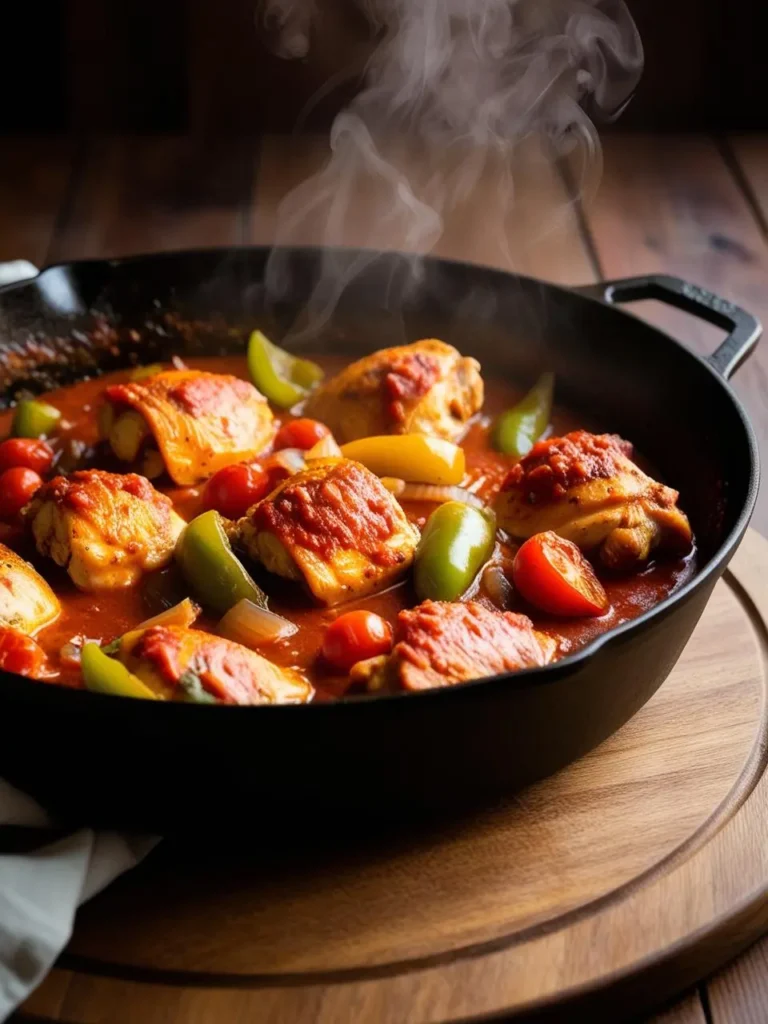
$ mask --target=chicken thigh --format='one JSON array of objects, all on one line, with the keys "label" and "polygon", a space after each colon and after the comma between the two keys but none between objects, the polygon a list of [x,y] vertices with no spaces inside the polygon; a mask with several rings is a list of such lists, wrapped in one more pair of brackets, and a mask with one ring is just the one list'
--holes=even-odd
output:
[{"label": "chicken thigh", "polygon": [[56,620],[60,614],[60,602],[48,584],[31,566],[12,550],[0,543],[0,627],[9,627],[20,631],[29,636]]},{"label": "chicken thigh", "polygon": [[652,479],[632,461],[632,445],[615,435],[596,435],[580,430],[563,436],[539,441],[525,457],[511,469],[497,496],[495,506],[499,525],[515,538],[521,539],[550,530],[575,543],[584,551],[597,551],[600,561],[608,568],[626,570],[639,568],[654,551],[681,556],[691,550],[692,534],[687,517],[677,506],[678,492]]},{"label": "chicken thigh", "polygon": [[175,483],[181,486],[191,486],[208,478],[224,466],[250,459],[263,451],[274,435],[273,416],[266,399],[248,382],[229,375],[190,370],[163,371],[147,379],[108,387],[104,393],[105,403],[100,414],[100,431],[120,460],[134,464],[141,455],[145,463],[154,462],[153,477],[165,467]]},{"label": "chicken thigh", "polygon": [[176,626],[156,625],[126,634],[121,640],[118,657],[134,675],[160,698],[235,704],[269,704],[304,703],[312,697],[312,687],[300,672],[289,668],[281,668],[255,652],[237,643],[202,631]]},{"label": "chicken thigh", "polygon": [[144,572],[164,567],[171,560],[175,543],[185,524],[175,511],[169,498],[155,490],[145,478],[133,474],[119,475],[96,470],[84,470],[67,477],[59,476],[44,484],[24,511],[24,518],[32,532],[38,551],[66,569],[73,581],[81,590],[90,591],[128,587],[136,583]]},{"label": "chicken thigh", "polygon": [[253,507],[239,523],[236,537],[251,557],[261,562],[269,571],[292,580],[303,580],[314,597],[322,604],[332,606],[389,586],[404,574],[411,564],[419,534],[408,521],[398,502],[374,474],[358,463],[348,459],[333,458],[313,461],[306,470],[287,479],[271,494]]},{"label": "chicken thigh", "polygon": [[340,445],[367,436],[390,434],[421,433],[455,441],[462,433],[469,419],[482,405],[484,388],[477,360],[462,357],[457,350],[441,341],[429,338],[406,346],[380,350],[352,364],[315,391],[306,402],[305,414],[326,423]]},{"label": "chicken thigh", "polygon": [[392,689],[421,690],[446,686],[473,679],[548,664],[555,652],[555,642],[544,634],[534,630],[531,620],[522,614],[492,610],[477,602],[444,602],[426,601],[414,608],[401,611],[396,624],[396,644],[391,654],[360,662],[352,668],[350,678],[353,683],[363,683],[370,689]]}]

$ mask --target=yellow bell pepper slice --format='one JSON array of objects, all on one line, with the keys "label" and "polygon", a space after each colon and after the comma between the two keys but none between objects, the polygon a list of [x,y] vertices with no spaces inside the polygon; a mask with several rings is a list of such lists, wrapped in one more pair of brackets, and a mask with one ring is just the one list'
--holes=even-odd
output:
[{"label": "yellow bell pepper slice", "polygon": [[408,482],[442,485],[453,485],[461,483],[465,473],[465,455],[462,448],[444,439],[418,434],[369,436],[349,443],[340,448],[343,456],[361,463],[378,476],[399,478]]}]

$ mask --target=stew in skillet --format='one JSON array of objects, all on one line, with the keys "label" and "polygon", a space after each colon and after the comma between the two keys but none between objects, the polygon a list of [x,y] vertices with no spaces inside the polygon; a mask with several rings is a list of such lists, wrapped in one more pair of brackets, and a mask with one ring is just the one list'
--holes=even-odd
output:
[{"label": "stew in skillet", "polygon": [[363,693],[417,690],[548,664],[664,599],[695,572],[695,545],[675,490],[657,481],[626,439],[586,430],[584,420],[552,404],[556,381],[545,373],[525,395],[505,383],[482,380],[478,363],[436,339],[379,351],[348,366],[331,357],[321,365],[291,356],[255,331],[245,357],[223,357],[134,368],[24,400],[0,420],[0,544],[0,668],[52,683],[132,697],[232,704],[297,703]]}]

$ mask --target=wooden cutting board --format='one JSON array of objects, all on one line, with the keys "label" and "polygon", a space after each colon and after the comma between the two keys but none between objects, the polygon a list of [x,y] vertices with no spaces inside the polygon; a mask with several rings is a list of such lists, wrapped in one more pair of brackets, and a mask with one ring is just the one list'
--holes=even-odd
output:
[{"label": "wooden cutting board", "polygon": [[768,927],[768,779],[766,768],[768,657],[768,541],[750,531],[668,682],[635,718],[591,755],[500,806],[438,826],[411,828],[406,834],[291,843],[266,835],[247,850],[197,849],[168,841],[145,863],[82,910],[72,943],[57,969],[24,1009],[45,1019],[78,1023],[274,1021],[353,1022],[452,1021],[488,1015],[526,1016],[537,1006],[559,1020],[613,1020],[647,1011],[730,958]]}]

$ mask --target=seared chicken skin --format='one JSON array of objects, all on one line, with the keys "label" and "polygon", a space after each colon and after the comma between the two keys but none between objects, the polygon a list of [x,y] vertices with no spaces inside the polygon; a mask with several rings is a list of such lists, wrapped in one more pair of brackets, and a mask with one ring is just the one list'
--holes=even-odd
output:
[{"label": "seared chicken skin", "polygon": [[119,475],[96,470],[74,472],[70,477],[56,477],[42,486],[23,513],[40,553],[50,557],[59,565],[66,568],[73,581],[81,590],[90,591],[128,587],[137,582],[143,573],[163,567],[172,559],[175,542],[186,524],[175,511],[169,498],[155,490],[145,478],[133,474]]},{"label": "seared chicken skin", "polygon": [[147,379],[108,387],[104,393],[105,405],[100,415],[101,434],[109,441],[116,455],[124,461],[134,462],[141,451],[160,452],[159,471],[164,466],[175,483],[181,486],[191,486],[208,478],[224,466],[250,459],[262,452],[272,439],[274,432],[273,415],[266,400],[250,383],[232,376],[192,370],[173,370],[159,373]]},{"label": "seared chicken skin", "polygon": [[248,648],[223,638],[190,628],[158,625],[126,634],[122,639],[118,656],[128,669],[161,698],[249,705],[255,704],[304,703],[312,697],[313,689],[301,673],[292,669],[279,667]]},{"label": "seared chicken skin", "polygon": [[396,626],[396,644],[391,654],[370,659],[353,666],[350,676],[352,683],[364,683],[369,689],[422,690],[451,685],[473,679],[548,664],[555,652],[555,641],[534,629],[531,621],[526,615],[491,610],[477,602],[444,602],[426,601],[414,608],[400,612]]},{"label": "seared chicken skin", "polygon": [[30,636],[57,619],[61,611],[59,601],[48,584],[31,566],[12,550],[0,544],[0,627],[10,627]]},{"label": "seared chicken skin", "polygon": [[237,537],[248,554],[272,572],[292,580],[303,580],[311,593],[321,604],[333,606],[389,586],[404,574],[411,564],[418,539],[418,532],[408,521],[398,502],[373,473],[353,460],[333,458],[313,461],[309,468],[289,478],[267,497],[252,507],[238,525]]},{"label": "seared chicken skin", "polygon": [[421,433],[455,441],[462,433],[469,419],[482,406],[484,390],[478,361],[461,356],[457,350],[439,340],[429,339],[404,346],[380,350],[352,364],[315,391],[306,402],[306,415],[319,419],[328,426],[340,444],[372,435]]},{"label": "seared chicken skin", "polygon": [[625,570],[637,568],[655,551],[684,556],[692,547],[692,533],[687,517],[677,506],[678,492],[649,478],[632,460],[632,445],[615,435],[596,435],[580,430],[564,436],[540,441],[509,473],[496,499],[496,509],[499,525],[517,539],[550,530],[575,543],[585,551],[597,551],[600,560],[606,567]]}]

